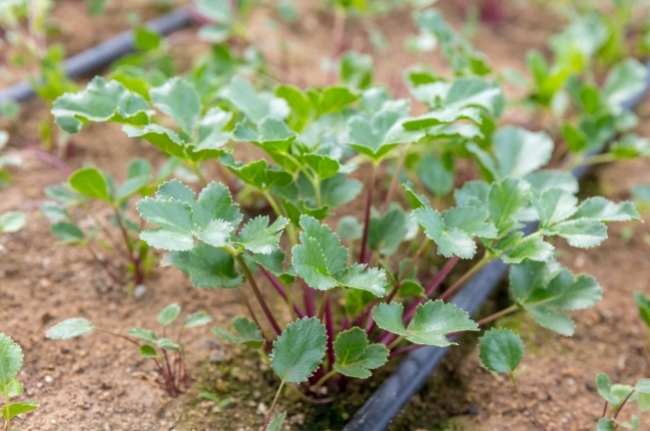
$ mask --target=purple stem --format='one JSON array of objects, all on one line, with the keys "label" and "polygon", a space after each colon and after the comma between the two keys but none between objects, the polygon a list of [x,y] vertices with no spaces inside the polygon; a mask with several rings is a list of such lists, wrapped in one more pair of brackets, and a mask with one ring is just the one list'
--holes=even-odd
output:
[{"label": "purple stem", "polygon": [[[269,281],[275,289],[281,296],[286,302],[287,299],[287,295],[284,287],[279,279],[262,267],[260,265],[259,267],[262,273]],[[293,308],[299,318],[305,317],[305,313],[294,303],[292,303]]]},{"label": "purple stem", "polygon": [[314,317],[316,312],[315,307],[314,292],[303,280],[302,284],[303,296],[305,307],[305,314],[309,317]]}]

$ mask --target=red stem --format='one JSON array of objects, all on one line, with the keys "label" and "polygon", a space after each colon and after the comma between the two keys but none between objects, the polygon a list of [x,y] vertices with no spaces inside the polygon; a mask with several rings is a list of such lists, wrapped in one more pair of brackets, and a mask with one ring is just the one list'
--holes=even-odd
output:
[{"label": "red stem", "polygon": [[314,317],[316,312],[315,307],[314,292],[303,280],[302,282],[303,298],[305,306],[305,314],[309,317]]},{"label": "red stem", "polygon": [[[278,278],[269,272],[263,267],[259,266],[262,273],[269,281],[275,289],[281,296],[286,302],[287,299],[287,295],[284,287]],[[292,303],[293,308],[299,318],[305,317],[305,313],[294,303]]]},{"label": "red stem", "polygon": [[364,227],[361,245],[361,249],[359,261],[360,263],[365,264],[369,263],[370,257],[368,254],[371,253],[368,249],[367,244],[369,229],[371,209],[372,204],[374,187],[375,177],[375,169],[373,165],[373,169],[370,182],[368,188],[366,204],[364,216]]}]

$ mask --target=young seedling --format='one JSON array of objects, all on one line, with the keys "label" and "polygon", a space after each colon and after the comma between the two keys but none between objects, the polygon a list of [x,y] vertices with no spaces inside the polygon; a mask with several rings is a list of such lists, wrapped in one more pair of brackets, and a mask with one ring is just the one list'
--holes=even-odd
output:
[{"label": "young seedling", "polygon": [[[178,162],[171,158],[154,177],[152,165],[144,159],[135,159],[128,165],[126,181],[118,186],[110,175],[96,168],[90,167],[80,169],[71,174],[67,184],[47,187],[44,192],[56,202],[49,201],[42,204],[41,211],[51,220],[51,233],[65,244],[85,247],[96,262],[102,265],[106,272],[114,282],[127,288],[130,293],[142,288],[152,265],[155,260],[146,244],[137,238],[141,228],[139,224],[129,218],[129,200],[135,196],[147,196],[159,184],[172,173]],[[112,212],[108,223],[95,216],[89,201],[97,201],[109,206]],[[92,223],[92,227],[85,232],[76,221],[73,210],[79,210]]]},{"label": "young seedling", "polygon": [[176,321],[181,312],[181,307],[177,304],[170,304],[161,311],[157,318],[158,322],[162,327],[162,336],[158,337],[153,331],[140,328],[132,328],[126,336],[98,327],[84,318],[73,318],[62,321],[49,329],[46,333],[47,338],[58,340],[65,340],[78,337],[93,331],[103,332],[125,340],[137,347],[141,357],[152,360],[155,365],[156,370],[163,380],[163,388],[169,396],[176,397],[188,387],[190,382],[185,361],[185,349],[181,341],[184,330],[207,325],[213,320],[206,313],[198,312],[188,315],[179,327],[175,339],[165,336],[169,326]]},{"label": "young seedling", "polygon": [[[597,424],[597,431],[612,431],[620,428],[638,431],[641,429],[641,423],[637,415],[631,415],[631,422],[623,422],[618,418],[623,408],[631,403],[636,402],[640,411],[643,412],[650,410],[650,379],[640,379],[634,386],[618,384],[612,385],[610,377],[604,373],[600,373],[596,378],[596,383],[598,392],[605,401],[601,417]],[[611,405],[610,411],[608,415],[608,406]]]},{"label": "young seedling", "polygon": [[24,357],[21,347],[10,337],[0,332],[0,393],[2,396],[2,408],[0,411],[4,420],[3,431],[19,431],[11,426],[12,420],[18,416],[35,410],[39,407],[39,403],[35,401],[12,402],[11,399],[18,397],[23,393],[23,386],[15,379],[22,366]]}]

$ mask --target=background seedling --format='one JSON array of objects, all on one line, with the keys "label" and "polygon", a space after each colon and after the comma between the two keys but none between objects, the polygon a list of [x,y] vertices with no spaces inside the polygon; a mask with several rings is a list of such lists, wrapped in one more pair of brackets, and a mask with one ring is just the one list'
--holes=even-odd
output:
[{"label": "background seedling", "polygon": [[212,321],[210,316],[202,312],[197,312],[186,316],[185,320],[179,327],[175,339],[165,337],[167,329],[178,318],[181,312],[181,307],[177,304],[170,304],[161,311],[157,318],[158,322],[162,327],[162,336],[158,337],[153,331],[140,328],[134,328],[129,331],[127,336],[94,326],[91,322],[83,318],[73,318],[62,321],[49,329],[46,333],[47,338],[58,340],[64,340],[79,337],[95,330],[106,333],[125,340],[138,347],[140,356],[152,360],[156,366],[156,370],[163,380],[163,388],[169,396],[176,397],[188,387],[190,382],[185,361],[185,349],[181,341],[184,330],[207,325]]}]

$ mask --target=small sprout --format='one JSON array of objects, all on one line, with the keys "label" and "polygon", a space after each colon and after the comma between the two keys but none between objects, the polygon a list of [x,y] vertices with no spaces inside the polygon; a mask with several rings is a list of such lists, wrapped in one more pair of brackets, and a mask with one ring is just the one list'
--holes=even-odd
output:
[{"label": "small sprout", "polygon": [[35,401],[10,402],[10,399],[17,397],[22,394],[23,390],[21,384],[15,379],[23,364],[23,353],[21,347],[10,337],[0,332],[0,396],[0,400],[4,402],[0,411],[5,422],[3,430],[12,430],[11,422],[15,417],[35,410],[39,407],[39,403]]}]

